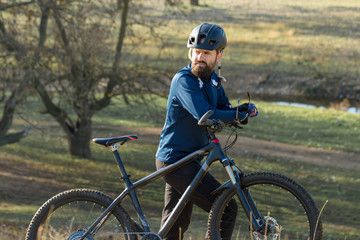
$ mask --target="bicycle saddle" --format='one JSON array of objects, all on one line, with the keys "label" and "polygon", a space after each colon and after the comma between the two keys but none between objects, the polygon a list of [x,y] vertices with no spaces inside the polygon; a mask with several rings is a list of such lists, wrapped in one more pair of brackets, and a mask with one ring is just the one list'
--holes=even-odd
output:
[{"label": "bicycle saddle", "polygon": [[120,145],[124,144],[127,141],[136,140],[139,138],[135,135],[125,135],[127,136],[123,136],[111,138],[93,138],[93,142],[107,147],[120,142]]}]

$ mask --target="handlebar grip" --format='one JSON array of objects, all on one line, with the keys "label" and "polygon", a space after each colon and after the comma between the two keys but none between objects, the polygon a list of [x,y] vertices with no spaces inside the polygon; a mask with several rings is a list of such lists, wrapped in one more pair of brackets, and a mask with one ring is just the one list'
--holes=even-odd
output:
[{"label": "handlebar grip", "polygon": [[209,121],[209,117],[215,112],[212,110],[210,110],[206,112],[201,118],[198,122],[198,125],[206,126],[210,126],[214,124],[214,121],[210,119]]}]

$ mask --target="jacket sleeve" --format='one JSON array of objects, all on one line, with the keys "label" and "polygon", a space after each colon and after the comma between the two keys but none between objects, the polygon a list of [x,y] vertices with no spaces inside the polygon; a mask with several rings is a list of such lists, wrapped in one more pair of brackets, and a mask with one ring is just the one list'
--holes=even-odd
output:
[{"label": "jacket sleeve", "polygon": [[[181,75],[177,80],[176,86],[174,86],[176,90],[175,96],[178,100],[182,107],[188,111],[194,118],[198,120],[209,110],[213,110],[214,114],[211,117],[211,119],[218,119],[224,122],[229,122],[234,120],[236,116],[236,111],[232,110],[228,110],[218,109],[210,105],[203,97],[200,87],[201,83],[192,78],[185,75]],[[227,97],[225,101],[224,95],[222,98],[222,102],[228,102]]]},{"label": "jacket sleeve", "polygon": [[226,95],[224,90],[223,87],[220,87],[220,89],[218,89],[218,96],[217,109],[226,110],[234,110],[231,105],[229,101],[227,96]]}]

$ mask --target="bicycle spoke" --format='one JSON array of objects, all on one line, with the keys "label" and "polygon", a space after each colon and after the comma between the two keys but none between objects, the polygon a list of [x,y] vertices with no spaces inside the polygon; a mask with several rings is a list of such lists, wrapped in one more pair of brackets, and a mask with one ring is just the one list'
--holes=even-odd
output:
[{"label": "bicycle spoke", "polygon": [[[43,240],[60,239],[79,239],[99,216],[101,215],[112,201],[111,198],[99,192],[90,190],[71,190],[55,196],[43,205],[39,210],[33,219],[28,230],[27,239],[39,239]],[[132,221],[121,208],[117,208],[105,221],[93,236],[87,237],[86,240],[105,239],[130,239],[128,232],[134,232]]]},{"label": "bicycle spoke", "polygon": [[[255,173],[244,177],[244,185],[248,190],[258,210],[262,217],[262,221],[266,224],[265,232],[256,232],[253,228],[252,224],[244,212],[240,202],[233,190],[229,189],[223,192],[216,201],[210,214],[209,223],[209,229],[211,236],[218,240],[224,231],[223,226],[229,225],[224,223],[224,219],[232,217],[227,213],[234,209],[229,206],[229,202],[236,200],[239,208],[237,215],[232,237],[231,239],[248,239],[261,240],[265,239],[269,240],[284,239],[302,240],[312,239],[317,218],[317,210],[312,200],[302,187],[290,179],[277,174],[269,173]],[[317,233],[316,239],[321,239],[322,228],[320,223]]]}]

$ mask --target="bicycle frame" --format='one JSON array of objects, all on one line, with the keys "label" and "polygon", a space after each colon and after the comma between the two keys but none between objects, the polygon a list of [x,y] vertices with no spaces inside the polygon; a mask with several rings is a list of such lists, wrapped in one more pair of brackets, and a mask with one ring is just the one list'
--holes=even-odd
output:
[{"label": "bicycle frame", "polygon": [[243,208],[251,222],[254,230],[261,232],[264,230],[264,225],[261,219],[261,216],[257,210],[255,204],[247,190],[241,188],[241,177],[242,173],[238,170],[233,170],[234,162],[226,157],[217,138],[212,133],[211,142],[207,145],[196,151],[186,156],[174,163],[156,171],[132,184],[130,177],[127,173],[118,151],[117,144],[112,144],[111,147],[116,161],[122,175],[121,179],[124,179],[125,188],[123,191],[98,218],[88,229],[81,239],[84,239],[88,234],[93,235],[102,225],[115,207],[123,201],[129,195],[133,205],[137,213],[145,232],[150,232],[150,228],[147,222],[136,194],[135,190],[142,187],[167,174],[191,161],[196,158],[206,153],[209,153],[201,168],[182,196],[169,217],[157,234],[162,238],[164,238],[171,228],[185,206],[190,199],[191,194],[195,191],[201,180],[208,171],[211,165],[216,161],[220,161],[228,173],[230,180],[221,186],[216,190],[214,192],[220,191],[226,188],[235,188],[238,196]]}]

